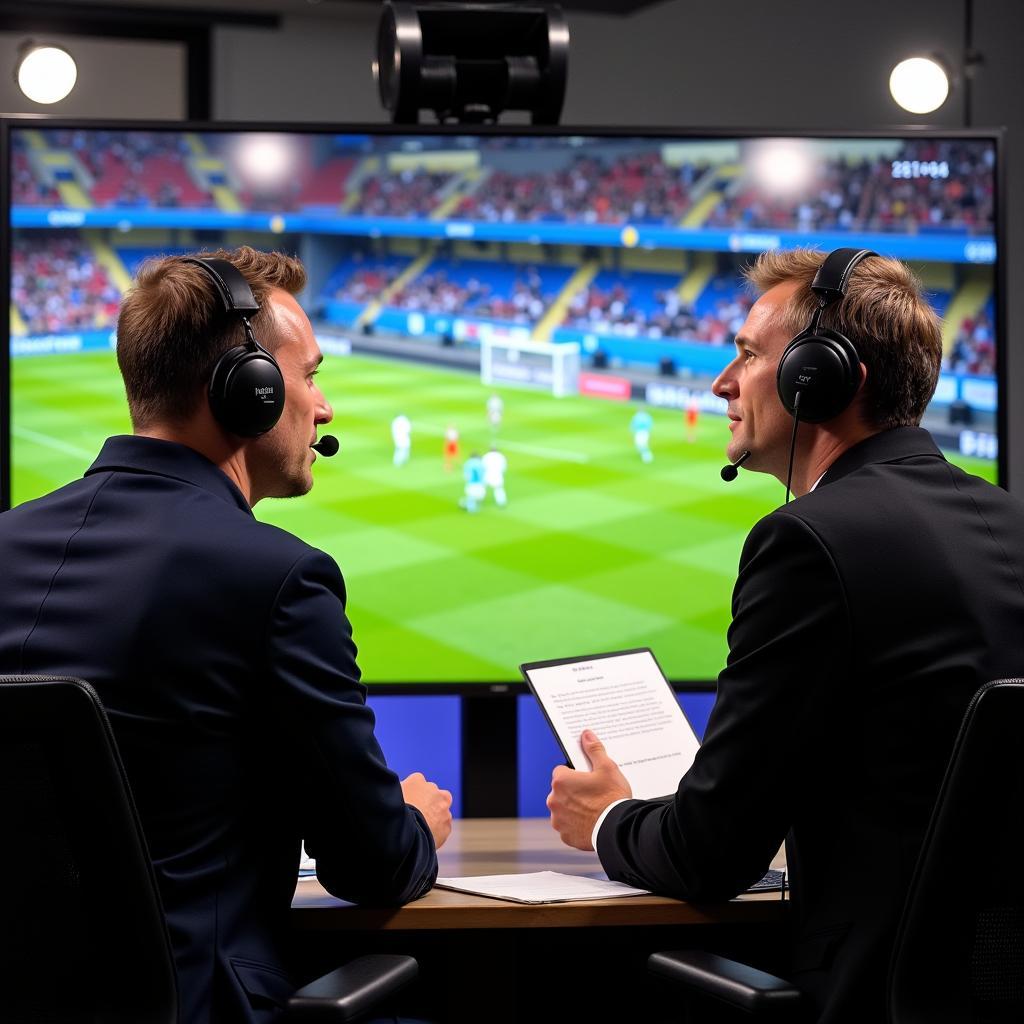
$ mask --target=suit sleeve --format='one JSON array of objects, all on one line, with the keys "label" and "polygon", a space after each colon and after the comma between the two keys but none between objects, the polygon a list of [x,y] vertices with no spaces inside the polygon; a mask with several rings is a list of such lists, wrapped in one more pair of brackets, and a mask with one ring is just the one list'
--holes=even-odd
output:
[{"label": "suit sleeve", "polygon": [[762,876],[786,836],[829,741],[822,724],[833,720],[845,689],[843,674],[851,662],[849,617],[845,595],[831,556],[815,533],[798,517],[779,511],[756,524],[744,547],[734,594],[727,666],[719,676],[717,697],[700,751],[673,798],[666,801],[628,801],[612,809],[599,832],[597,851],[609,877],[677,898],[714,900],[732,898]]},{"label": "suit sleeve", "polygon": [[317,860],[317,877],[330,893],[348,901],[380,905],[397,905],[419,897],[431,888],[438,872],[433,838],[420,812],[405,804],[398,777],[389,769],[374,733],[374,714],[366,704],[349,623],[345,613],[345,587],[336,563],[323,552],[312,550],[295,563],[279,591],[268,625],[269,672],[285,726],[297,738],[302,757],[305,816],[302,826],[307,852]]}]

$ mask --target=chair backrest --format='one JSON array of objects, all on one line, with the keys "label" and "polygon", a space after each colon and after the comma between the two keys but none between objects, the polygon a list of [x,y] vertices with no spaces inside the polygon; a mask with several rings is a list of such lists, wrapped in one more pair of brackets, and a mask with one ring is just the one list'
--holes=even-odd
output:
[{"label": "chair backrest", "polygon": [[23,1024],[177,1024],[177,994],[173,958],[154,873],[110,726],[98,697],[88,684],[69,677],[0,677],[0,1022]]},{"label": "chair backrest", "polygon": [[1024,1020],[1024,679],[990,682],[975,695],[965,715],[915,872],[893,954],[889,993],[891,1024],[988,1024]]}]

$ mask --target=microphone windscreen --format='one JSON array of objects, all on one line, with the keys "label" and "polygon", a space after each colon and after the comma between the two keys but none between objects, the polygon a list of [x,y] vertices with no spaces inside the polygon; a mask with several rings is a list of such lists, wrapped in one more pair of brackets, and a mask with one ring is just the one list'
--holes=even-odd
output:
[{"label": "microphone windscreen", "polygon": [[735,461],[735,462],[722,468],[720,474],[723,481],[729,482],[735,479],[738,475],[739,468],[749,459],[752,454],[750,450],[744,450]]},{"label": "microphone windscreen", "polygon": [[340,444],[335,436],[329,435],[324,435],[319,441],[311,446],[316,451],[323,456],[328,457],[334,456],[340,450]]}]

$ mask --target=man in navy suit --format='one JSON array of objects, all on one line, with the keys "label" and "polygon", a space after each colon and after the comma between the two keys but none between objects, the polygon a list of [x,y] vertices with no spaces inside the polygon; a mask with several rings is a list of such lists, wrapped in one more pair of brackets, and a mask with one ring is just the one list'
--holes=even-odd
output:
[{"label": "man in navy suit", "polygon": [[887,968],[914,865],[961,719],[974,692],[986,681],[1024,672],[1024,506],[1004,492],[949,464],[919,422],[936,386],[942,354],[940,325],[912,274],[900,263],[870,255],[848,269],[846,295],[825,307],[812,289],[824,257],[808,250],[763,255],[748,275],[762,294],[736,338],[737,355],[713,385],[729,405],[729,459],[787,481],[794,421],[783,405],[785,382],[820,371],[824,350],[786,365],[796,373],[778,380],[778,366],[790,340],[810,324],[839,332],[853,345],[849,397],[817,422],[800,422],[791,471],[796,499],[755,524],[744,546],[734,593],[728,657],[702,747],[671,800],[632,800],[629,784],[592,731],[582,735],[592,772],[555,768],[549,802],[553,825],[574,848],[596,849],[610,878],[693,901],[729,899],[760,878],[785,838],[795,911],[796,945],[790,969],[820,1024],[884,1022]]},{"label": "man in navy suit", "polygon": [[[417,773],[401,782],[388,768],[375,738],[345,608],[345,585],[333,559],[280,529],[255,521],[250,508],[263,498],[301,496],[312,488],[313,441],[333,412],[314,380],[322,357],[307,318],[293,296],[305,285],[305,271],[295,259],[245,248],[214,254],[240,272],[259,308],[248,325],[219,299],[215,275],[179,256],[148,262],[122,304],[118,327],[118,354],[135,435],[110,438],[83,479],[0,516],[0,559],[6,578],[0,593],[0,673],[69,674],[92,682],[108,710],[155,865],[177,966],[182,1022],[189,1024],[254,1024],[272,1019],[298,981],[289,973],[284,940],[302,839],[316,860],[319,879],[330,892],[350,901],[396,906],[428,892],[438,871],[435,852],[451,832],[450,795]],[[278,364],[286,394],[277,424],[256,436],[242,436],[208,398],[211,379],[225,352],[236,348]]]}]

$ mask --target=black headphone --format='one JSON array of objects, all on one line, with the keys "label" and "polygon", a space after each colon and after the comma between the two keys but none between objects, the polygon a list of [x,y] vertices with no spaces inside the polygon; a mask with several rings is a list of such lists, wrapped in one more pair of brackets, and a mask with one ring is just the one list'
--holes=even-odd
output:
[{"label": "black headphone", "polygon": [[807,327],[791,341],[783,353],[778,366],[777,383],[779,397],[787,411],[804,422],[819,423],[839,415],[850,404],[860,385],[860,360],[855,346],[840,332],[819,326],[823,310],[845,297],[850,274],[863,259],[878,254],[866,249],[842,248],[830,253],[820,267],[810,287],[819,299],[819,305]]},{"label": "black headphone", "polygon": [[285,388],[283,376],[276,360],[256,339],[249,318],[260,309],[248,283],[240,271],[229,261],[216,258],[186,257],[184,261],[199,266],[212,279],[224,313],[240,317],[245,331],[245,343],[231,348],[221,356],[212,373],[208,389],[209,402],[214,416],[227,431],[245,437],[256,437],[270,430],[279,420],[284,408]]}]

